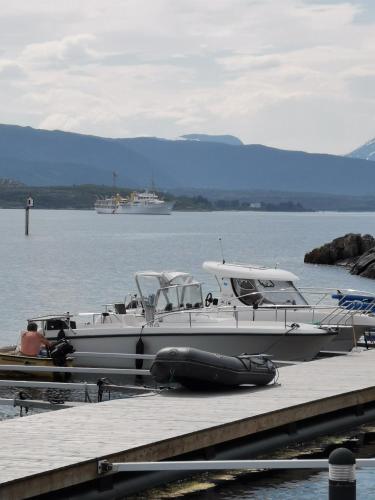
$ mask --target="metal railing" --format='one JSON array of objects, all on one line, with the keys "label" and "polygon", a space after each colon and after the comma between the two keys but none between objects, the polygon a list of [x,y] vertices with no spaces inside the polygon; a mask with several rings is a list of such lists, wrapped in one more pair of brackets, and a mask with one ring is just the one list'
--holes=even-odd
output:
[{"label": "metal railing", "polygon": [[356,500],[356,468],[375,468],[375,459],[357,459],[349,449],[343,448],[337,448],[330,453],[329,459],[302,459],[280,460],[217,460],[195,461],[172,461],[150,462],[124,462],[112,463],[107,460],[99,460],[97,466],[97,472],[99,476],[122,472],[179,471],[191,472],[196,471],[223,470],[261,470],[284,469],[314,469],[323,470],[328,468],[328,487],[330,500]]},{"label": "metal railing", "polygon": [[[99,474],[106,472],[138,472],[161,471],[196,471],[219,470],[244,470],[248,469],[253,470],[278,469],[327,469],[329,464],[329,459],[281,459],[279,460],[217,460],[195,461],[171,461],[149,462],[135,462],[111,463],[104,460],[98,462],[98,470]],[[356,468],[375,468],[375,458],[369,459],[356,459]]]},{"label": "metal railing", "polygon": [[[257,321],[284,321],[284,327],[288,328],[288,323],[299,322],[308,323],[323,327],[328,326],[353,326],[355,316],[372,314],[375,303],[375,293],[350,289],[340,290],[333,288],[299,287],[301,288],[286,288],[272,291],[271,294],[285,294],[285,292],[298,292],[302,290],[306,290],[321,297],[315,304],[292,304],[262,304],[262,300],[267,299],[267,292],[254,291],[235,298],[242,299],[251,296],[262,296],[256,307],[249,305],[243,305],[229,306],[224,304],[215,306],[187,309],[179,307],[171,311],[153,311],[152,319],[140,324],[142,330],[147,327],[158,326],[166,318],[177,315],[186,318],[186,323],[191,328],[200,315],[208,315],[223,319],[223,315],[232,316],[237,329],[240,323],[245,322],[253,323]],[[341,302],[348,296],[355,294],[361,294],[374,300],[367,303],[361,303],[359,308],[359,302],[354,301],[344,307],[339,303],[323,304],[324,300],[332,295],[332,291],[342,294]],[[97,318],[101,318],[100,324],[106,323],[106,317],[115,318],[118,322],[123,323],[123,315],[109,311],[103,319],[103,313],[89,313],[93,320],[93,325],[98,324]],[[303,311],[312,313],[309,318],[298,314]],[[195,282],[184,286],[196,286]],[[145,317],[140,314],[134,314],[140,318]],[[168,288],[176,288],[182,285],[176,285]],[[306,300],[303,294],[301,299]],[[273,314],[267,317],[272,311]]]},{"label": "metal railing", "polygon": [[[191,329],[195,318],[199,314],[216,313],[217,317],[224,313],[232,314],[237,329],[241,321],[283,321],[286,329],[289,322],[301,322],[314,324],[318,326],[353,326],[353,316],[366,315],[372,314],[375,303],[375,293],[351,289],[324,288],[314,287],[288,287],[283,289],[273,290],[269,293],[276,294],[295,293],[300,294],[302,300],[307,303],[301,304],[261,304],[267,298],[267,291],[255,291],[235,297],[240,300],[253,295],[261,299],[254,305],[242,305],[234,306],[220,305],[207,308],[188,309],[177,307],[171,311],[161,311],[154,310],[152,319],[141,324],[142,328],[158,325],[165,318],[172,315],[188,314],[188,324]],[[361,308],[358,308],[358,303],[353,301],[352,305],[348,304],[344,307],[336,302],[325,305],[324,301],[329,298],[332,302],[332,292],[343,294],[340,303],[348,296],[355,294],[362,295],[374,299],[368,303],[362,303]],[[91,313],[92,325],[109,323],[113,318],[121,324],[123,320],[123,315],[108,310],[105,315],[101,313]],[[178,288],[184,287],[197,286],[196,282],[192,283],[161,288],[158,292],[170,289],[177,290],[177,301],[179,304],[179,293]],[[302,291],[321,297],[315,304],[308,303]],[[303,311],[311,311],[310,319],[296,318],[296,313]],[[264,314],[274,310],[273,317],[264,318]],[[246,312],[250,311],[249,317],[244,320],[240,317]],[[139,317],[144,317],[140,314],[134,314]]]},{"label": "metal railing", "polygon": [[126,359],[144,359],[153,360],[156,356],[153,354],[138,354],[126,353],[94,352],[90,352],[76,351],[71,355],[68,356],[73,359],[78,358],[90,358],[92,357],[104,359],[107,358],[112,360],[115,359],[125,360]]},{"label": "metal railing", "polygon": [[149,370],[132,368],[88,367],[73,367],[51,366],[25,365],[0,365],[0,372],[11,371],[21,372],[50,373],[59,373],[82,374],[95,374],[118,375],[137,375],[149,376],[151,375]]},{"label": "metal railing", "polygon": [[[231,306],[221,305],[191,310],[178,310],[166,312],[156,312],[152,320],[146,322],[141,326],[144,328],[158,326],[167,318],[175,316],[186,318],[186,324],[191,328],[196,321],[203,316],[224,320],[232,317],[237,329],[242,322],[244,327],[248,323],[262,322],[269,321],[284,321],[284,327],[287,328],[289,323],[293,323],[298,322],[314,324],[321,327],[330,326],[353,326],[353,317],[368,313],[366,310],[355,309],[355,303],[352,307],[344,308],[338,305],[333,306],[268,304],[255,308],[248,306]],[[310,312],[311,316],[308,319],[301,316],[297,316],[299,312]]]},{"label": "metal railing", "polygon": [[[235,306],[228,308],[228,306],[220,306],[210,309],[182,310],[167,312],[161,312],[155,315],[153,319],[147,322],[142,325],[142,330],[147,327],[158,327],[165,319],[175,316],[185,319],[181,322],[184,326],[188,325],[190,329],[203,316],[210,318],[216,317],[217,321],[224,320],[228,320],[232,319],[235,328],[239,328],[240,325],[244,327],[249,324],[269,322],[277,322],[281,321],[277,316],[282,310],[284,313],[283,320],[285,329],[290,326],[288,322],[295,323],[297,319],[289,317],[296,308],[295,306],[290,307],[284,306],[273,306],[263,311],[275,311],[275,318],[257,319],[254,310],[247,307],[240,309]],[[302,322],[308,323],[307,320]]]},{"label": "metal railing", "polygon": [[297,290],[302,291],[307,291],[316,294],[326,294],[326,295],[334,293],[339,293],[345,296],[352,295],[358,295],[372,297],[375,299],[375,293],[363,290],[351,289],[347,289],[324,287],[302,287],[298,286]]},{"label": "metal railing", "polygon": [[[266,304],[262,303],[267,300],[267,292],[261,292],[257,291],[235,297],[241,299],[254,295],[255,296],[261,295],[259,301],[251,305],[244,305],[236,306],[238,311],[242,311],[252,307],[254,322],[256,319],[256,311],[266,312],[265,311],[275,310],[275,321],[279,321],[278,313],[280,310],[284,311],[284,322],[287,323],[287,311],[310,310],[312,313],[311,323],[320,325],[343,326],[352,326],[353,322],[353,316],[368,315],[372,313],[375,306],[375,294],[369,292],[365,292],[353,290],[346,290],[342,291],[335,289],[322,289],[309,288],[309,290],[318,290],[311,293],[322,294],[325,296],[315,304],[309,304],[307,300],[305,304],[295,304],[291,303],[285,304]],[[365,294],[364,296],[373,300],[367,302],[351,300],[344,306],[343,303],[347,297],[353,296],[353,293],[358,294]],[[321,305],[324,299],[329,296],[332,301],[332,291],[339,292],[342,296],[338,302]],[[295,292],[301,290],[293,288],[286,288],[277,290],[268,293],[277,294],[285,294],[285,292]],[[317,312],[323,312],[327,311],[326,315],[317,319],[315,317]],[[217,308],[224,308],[229,306],[222,305]],[[301,295],[302,300],[306,300],[303,295]],[[290,321],[297,321],[293,317]]]}]

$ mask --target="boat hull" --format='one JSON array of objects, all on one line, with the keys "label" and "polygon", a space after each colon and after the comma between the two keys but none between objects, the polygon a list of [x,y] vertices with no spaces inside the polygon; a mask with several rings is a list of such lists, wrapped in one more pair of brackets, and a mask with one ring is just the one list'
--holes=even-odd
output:
[{"label": "boat hull", "polygon": [[96,207],[95,209],[98,214],[108,214],[131,215],[170,215],[173,207],[173,202],[162,202],[164,203],[156,204],[132,205],[131,203],[113,208],[114,207]]},{"label": "boat hull", "polygon": [[[136,354],[155,354],[161,349],[167,347],[191,347],[205,351],[212,351],[229,356],[236,356],[243,353],[252,354],[270,354],[274,360],[307,361],[313,358],[330,344],[335,334],[318,330],[314,333],[298,333],[294,331],[282,334],[278,333],[256,332],[242,328],[223,329],[217,328],[181,328],[175,327],[163,332],[160,327],[144,328],[141,335],[141,329],[137,328],[119,328],[105,332],[102,328],[92,328],[77,330],[75,336],[66,331],[67,338],[75,349],[75,364],[82,366],[92,366],[126,368],[133,368],[135,364],[134,360],[100,358],[99,356],[79,358],[79,352]],[[152,363],[146,359],[143,363],[143,368],[149,368]],[[47,336],[52,340],[55,338]]]},{"label": "boat hull", "polygon": [[174,203],[164,202],[162,204],[154,205],[136,205],[120,206],[117,213],[121,214],[138,215],[170,215]]},{"label": "boat hull", "polygon": [[[6,350],[2,349],[0,352],[0,376],[3,378],[21,378],[26,379],[30,378],[35,379],[40,379],[52,381],[66,381],[70,376],[70,374],[60,373],[42,372],[38,371],[38,367],[51,367],[55,366],[52,358],[46,357],[39,357],[25,356],[15,353],[15,346]],[[28,371],[28,372],[13,370],[15,371],[1,371],[1,365],[28,366],[35,366],[35,371]],[[72,366],[71,360],[67,360],[67,366]]]},{"label": "boat hull", "polygon": [[238,310],[238,315],[241,320],[270,321],[289,322],[300,322],[310,324],[317,324],[324,323],[325,318],[331,318],[331,322],[328,321],[328,326],[337,326],[339,334],[333,340],[331,348],[332,350],[348,352],[354,347],[366,330],[366,325],[375,324],[375,318],[367,315],[358,315],[353,317],[353,325],[347,325],[343,320],[347,313],[344,309],[342,313],[334,313],[334,309],[328,309],[324,312],[314,311],[314,309],[309,307],[297,309],[292,308],[279,310],[275,308],[260,307],[257,309],[250,308],[243,308]]}]

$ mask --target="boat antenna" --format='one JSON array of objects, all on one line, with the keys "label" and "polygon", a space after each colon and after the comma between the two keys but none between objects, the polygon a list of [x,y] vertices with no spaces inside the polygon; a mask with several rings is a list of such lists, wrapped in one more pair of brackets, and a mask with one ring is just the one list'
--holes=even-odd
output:
[{"label": "boat antenna", "polygon": [[222,243],[222,239],[223,238],[219,237],[219,244],[221,252],[222,258],[222,263],[225,264],[224,254],[223,249]]}]

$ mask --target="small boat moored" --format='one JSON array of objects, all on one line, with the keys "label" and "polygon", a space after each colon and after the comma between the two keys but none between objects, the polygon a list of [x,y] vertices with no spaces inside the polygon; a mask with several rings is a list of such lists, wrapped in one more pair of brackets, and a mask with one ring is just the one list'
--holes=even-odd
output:
[{"label": "small boat moored", "polygon": [[[65,340],[61,340],[52,347],[49,356],[28,356],[20,354],[16,346],[11,346],[0,348],[0,375],[5,378],[22,376],[23,379],[27,377],[57,381],[66,381],[71,375],[67,373],[58,373],[38,371],[38,367],[68,366],[72,366],[72,358],[69,356],[74,350],[70,343]],[[35,366],[35,371],[31,371],[26,373],[21,371],[17,371],[17,366]],[[14,371],[1,371],[1,365],[14,365]]]},{"label": "small boat moored", "polygon": [[251,355],[227,356],[188,347],[168,347],[160,350],[156,355],[150,371],[155,380],[159,383],[168,383],[175,382],[192,389],[204,389],[217,388],[225,386],[232,387],[243,384],[262,385],[268,385],[275,377],[277,372],[275,364],[265,355]]}]

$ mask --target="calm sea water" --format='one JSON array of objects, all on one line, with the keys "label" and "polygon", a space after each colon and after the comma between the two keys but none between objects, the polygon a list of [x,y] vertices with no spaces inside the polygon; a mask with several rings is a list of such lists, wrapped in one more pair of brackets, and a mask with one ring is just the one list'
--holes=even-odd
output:
[{"label": "calm sea water", "polygon": [[[244,474],[233,478],[230,473],[213,476],[201,477],[200,481],[191,481],[187,485],[174,485],[164,490],[162,489],[132,497],[132,500],[167,500],[173,498],[188,500],[305,500],[324,500],[328,498],[328,471],[321,472],[295,471],[281,471],[265,474],[257,479],[251,476],[255,474]],[[375,498],[374,490],[375,472],[370,469],[362,469],[356,471],[357,489],[357,499],[362,500],[371,500]],[[189,494],[188,490],[198,490]],[[177,493],[180,487],[181,494]]]},{"label": "calm sea water", "polygon": [[126,292],[135,289],[133,275],[139,270],[179,270],[191,272],[198,279],[203,281],[205,292],[216,288],[215,280],[200,268],[204,260],[221,260],[218,238],[222,238],[226,261],[237,261],[281,267],[295,272],[301,279],[300,284],[307,286],[351,287],[375,292],[375,281],[352,276],[343,269],[333,267],[305,265],[303,261],[304,252],[347,232],[375,233],[375,213],[266,213],[244,212],[176,213],[169,216],[144,216],[98,215],[93,211],[58,211],[32,210],[30,237],[24,237],[24,212],[20,210],[0,210],[0,274],[2,282],[0,342],[12,342],[27,318],[39,314],[86,310],[100,311],[103,304],[123,298]]},{"label": "calm sea water", "polygon": [[[14,343],[26,319],[41,314],[101,310],[102,305],[124,297],[126,292],[134,290],[134,272],[144,270],[179,270],[191,272],[196,278],[203,281],[205,292],[216,290],[215,280],[201,269],[203,260],[221,260],[218,238],[222,238],[226,261],[237,261],[281,267],[292,271],[301,278],[300,285],[354,288],[375,292],[375,281],[352,276],[344,269],[332,267],[305,265],[303,259],[305,252],[347,232],[375,233],[375,213],[266,213],[244,212],[174,213],[170,216],[144,216],[98,215],[93,211],[55,211],[33,210],[31,216],[30,237],[24,237],[24,212],[20,210],[0,210],[0,275],[2,279],[0,345]],[[222,499],[279,498],[323,498],[326,491],[326,479],[324,473],[277,482],[273,485],[259,484],[259,490],[239,487],[238,482],[217,492]],[[368,479],[362,482],[362,489],[374,482],[375,475],[368,471],[360,474]],[[205,498],[218,498],[207,491]],[[364,492],[362,498],[372,498]]]}]

